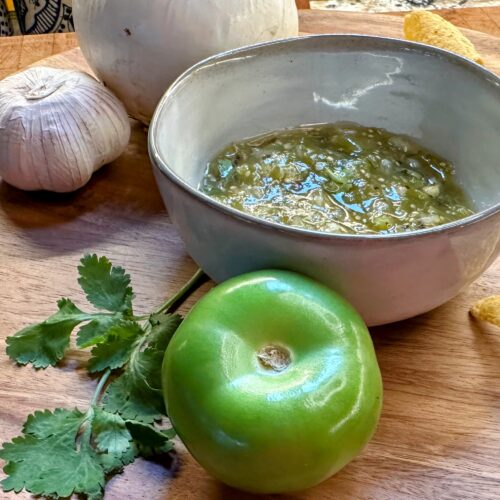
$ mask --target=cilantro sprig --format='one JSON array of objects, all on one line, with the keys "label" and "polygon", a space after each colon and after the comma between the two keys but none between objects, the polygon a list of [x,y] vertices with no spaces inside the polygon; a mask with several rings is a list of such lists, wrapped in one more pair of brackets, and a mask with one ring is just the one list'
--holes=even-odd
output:
[{"label": "cilantro sprig", "polygon": [[33,494],[53,498],[65,498],[75,493],[91,500],[102,499],[107,479],[140,456],[149,458],[170,452],[173,448],[174,430],[166,427],[166,416],[161,389],[161,367],[164,351],[183,318],[171,311],[206,278],[201,269],[177,293],[151,314],[143,316],[134,316],[132,305],[134,296],[129,275],[120,267],[114,267],[106,257],[87,255],[80,260],[78,281],[90,303],[98,312],[84,312],[66,297],[58,301],[58,311],[42,322],[28,326],[7,339],[7,355],[20,365],[30,364],[37,369],[55,365],[63,359],[69,346],[71,333],[76,330],[76,343],[79,348],[91,348],[91,355],[87,365],[88,372],[101,374],[94,393],[86,410],[57,408],[53,411],[38,411],[28,417],[23,427],[21,435],[2,445],[0,456],[6,463],[3,470],[7,477],[0,482],[5,492],[27,490]]}]

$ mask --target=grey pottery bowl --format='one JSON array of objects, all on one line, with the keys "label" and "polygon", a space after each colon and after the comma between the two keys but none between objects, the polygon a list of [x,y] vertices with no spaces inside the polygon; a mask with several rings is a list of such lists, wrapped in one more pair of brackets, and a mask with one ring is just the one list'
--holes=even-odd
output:
[{"label": "grey pottery bowl", "polygon": [[[216,282],[244,272],[265,268],[283,268],[306,274],[328,285],[346,297],[359,311],[369,325],[389,323],[423,313],[444,303],[479,276],[494,260],[500,249],[500,79],[480,66],[446,51],[400,40],[354,35],[323,35],[276,41],[227,52],[203,61],[186,72],[167,91],[157,109],[150,128],[149,145],[157,182],[169,212],[191,256]],[[196,190],[207,163],[224,146],[232,141],[296,125],[337,121],[352,121],[410,135],[429,148],[455,163],[459,181],[475,204],[478,213],[465,219],[430,229],[395,235],[336,235],[295,228],[264,221],[222,205]]]}]

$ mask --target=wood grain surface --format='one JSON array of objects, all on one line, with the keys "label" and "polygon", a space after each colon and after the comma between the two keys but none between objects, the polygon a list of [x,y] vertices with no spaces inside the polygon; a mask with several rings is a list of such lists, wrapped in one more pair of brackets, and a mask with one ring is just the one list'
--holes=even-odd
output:
[{"label": "wood grain surface", "polygon": [[76,47],[78,44],[75,33],[66,33],[62,34],[38,35],[24,36],[0,37],[0,79],[37,61],[70,49]]},{"label": "wood grain surface", "polygon": [[[98,172],[86,187],[73,194],[24,193],[0,181],[0,443],[18,434],[27,415],[37,409],[63,407],[86,407],[95,382],[87,377],[83,365],[87,355],[74,350],[61,366],[40,371],[14,366],[5,354],[5,337],[30,323],[42,320],[54,311],[56,299],[67,295],[84,305],[84,297],[76,282],[76,265],[84,252],[104,254],[131,273],[137,298],[136,311],[147,312],[180,286],[196,270],[165,210],[156,187],[147,157],[146,136],[142,127],[134,122],[132,139],[127,151],[120,159]],[[500,329],[471,321],[467,310],[475,300],[500,291],[500,263],[498,259],[483,276],[446,305],[414,319],[371,330],[383,376],[385,390],[382,417],[375,437],[360,456],[334,477],[314,489],[281,498],[301,500],[499,499],[500,492]],[[178,458],[171,467],[139,460],[108,484],[106,500],[164,500],[249,499],[253,497],[228,488],[209,477],[179,445]],[[351,17],[350,31],[393,36],[400,25],[394,17],[385,24],[377,20],[380,16]],[[313,16],[302,13],[302,30],[307,31],[340,31],[347,16]],[[82,66],[82,59],[78,49],[44,62],[57,66]],[[491,51],[490,63],[494,61],[494,39],[484,36],[485,44],[477,48]],[[207,284],[182,308],[185,312],[211,285]],[[19,495],[0,493],[0,498],[31,498],[26,494]],[[482,43],[483,37],[477,34],[477,43]]]}]

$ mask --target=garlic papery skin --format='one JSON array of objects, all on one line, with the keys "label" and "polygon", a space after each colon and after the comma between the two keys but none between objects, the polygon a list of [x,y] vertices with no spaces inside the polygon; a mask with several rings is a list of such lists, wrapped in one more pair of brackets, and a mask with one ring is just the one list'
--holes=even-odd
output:
[{"label": "garlic papery skin", "polygon": [[130,120],[124,107],[114,95],[94,78],[84,72],[44,67],[34,67],[0,81],[0,176],[5,182],[24,190],[45,190],[57,192],[71,192],[85,185],[97,169],[119,157],[127,147],[130,137]]}]

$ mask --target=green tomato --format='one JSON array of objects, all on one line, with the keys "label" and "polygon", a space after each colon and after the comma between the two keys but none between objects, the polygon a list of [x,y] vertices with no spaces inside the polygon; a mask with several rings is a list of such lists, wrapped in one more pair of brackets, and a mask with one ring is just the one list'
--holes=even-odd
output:
[{"label": "green tomato", "polygon": [[212,290],[193,308],[176,332],[166,351],[162,372],[164,393],[168,414],[178,435],[195,458],[209,473],[230,486],[255,493],[279,493],[306,489],[324,480],[342,468],[360,452],[373,435],[380,415],[382,396],[382,381],[372,342],[366,326],[356,311],[341,297],[326,287],[304,276],[284,271],[259,271],[230,279]]}]

